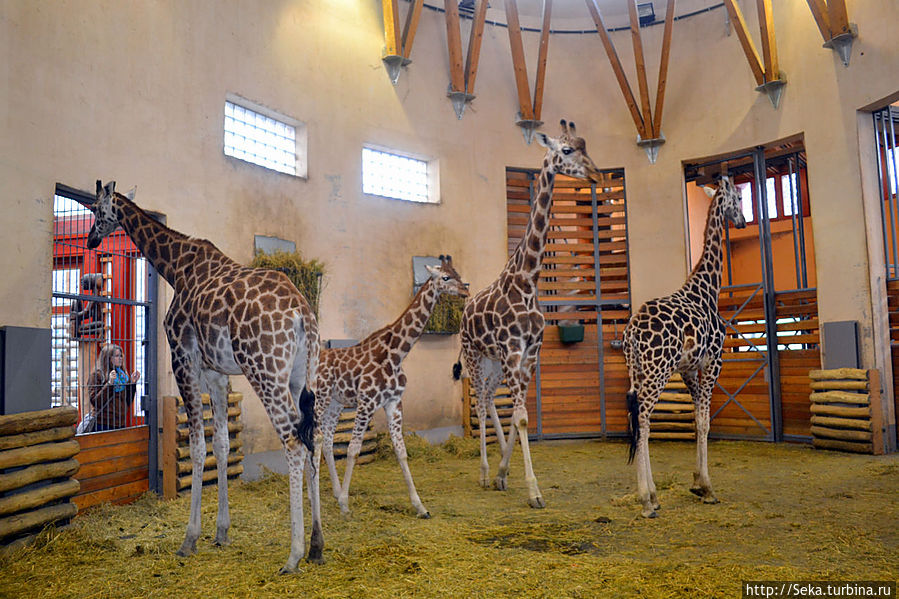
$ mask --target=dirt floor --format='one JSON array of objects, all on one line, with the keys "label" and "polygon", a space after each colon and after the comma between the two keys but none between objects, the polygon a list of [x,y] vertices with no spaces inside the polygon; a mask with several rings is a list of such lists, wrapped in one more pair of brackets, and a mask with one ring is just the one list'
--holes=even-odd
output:
[{"label": "dirt floor", "polygon": [[[520,453],[517,449],[506,493],[478,487],[477,444],[458,440],[441,449],[410,442],[410,466],[431,520],[415,519],[393,454],[356,469],[350,495],[351,519],[341,518],[325,470],[322,489],[326,565],[305,564],[300,575],[276,575],[289,550],[287,478],[273,474],[257,482],[231,484],[232,545],[214,548],[215,487],[205,489],[203,501],[203,533],[195,557],[176,557],[188,516],[188,496],[164,503],[151,495],[128,507],[104,507],[79,517],[67,530],[43,532],[35,545],[0,558],[0,597],[266,597],[283,596],[372,598],[415,597],[741,597],[741,580],[897,580],[899,569],[899,456],[873,457],[820,451],[804,446],[722,441],[710,443],[710,474],[721,504],[704,505],[688,491],[695,459],[693,443],[652,442],[651,455],[662,508],[656,520],[639,518],[634,467],[626,465],[623,443],[589,441],[532,443],[536,475],[548,506],[541,511],[527,507]],[[495,472],[498,449],[491,447],[491,465]]]}]

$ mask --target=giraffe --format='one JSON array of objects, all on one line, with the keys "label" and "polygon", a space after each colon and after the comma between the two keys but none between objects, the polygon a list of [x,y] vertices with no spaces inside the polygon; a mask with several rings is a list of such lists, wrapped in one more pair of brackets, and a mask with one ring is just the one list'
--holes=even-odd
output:
[{"label": "giraffe", "polygon": [[[494,485],[499,490],[506,490],[508,470],[517,432],[520,439],[523,454],[529,505],[534,508],[546,507],[532,468],[528,442],[526,398],[528,385],[542,344],[544,319],[537,302],[537,283],[541,271],[542,257],[550,224],[550,210],[555,175],[560,173],[592,182],[602,182],[601,174],[587,153],[584,140],[576,135],[575,125],[564,120],[560,121],[562,132],[559,138],[552,138],[542,133],[537,134],[537,141],[547,149],[537,182],[526,232],[497,279],[466,302],[462,315],[460,360],[453,367],[454,378],[460,379],[463,358],[478,397],[477,412],[480,425],[480,483],[482,487],[489,487],[489,467],[486,451],[486,416],[489,411],[496,433],[502,456]],[[508,382],[513,402],[513,416],[507,444],[494,403],[494,392],[503,378]]]},{"label": "giraffe", "polygon": [[[402,362],[421,335],[439,296],[444,293],[467,297],[468,290],[453,266],[451,257],[440,255],[441,263],[437,268],[425,265],[430,275],[405,311],[391,324],[373,333],[356,345],[349,347],[322,350],[316,385],[316,416],[320,423],[323,439],[323,450],[331,476],[333,492],[344,515],[349,515],[348,498],[350,482],[355,462],[361,447],[363,436],[375,411],[383,407],[386,415],[390,437],[407,486],[411,501],[419,517],[427,519],[431,516],[418,497],[408,465],[402,430],[402,397],[406,383],[406,377],[402,369]],[[333,436],[343,407],[357,407],[352,436],[348,449],[343,485],[339,480],[333,456]]]},{"label": "giraffe", "polygon": [[200,388],[209,389],[214,421],[213,451],[217,462],[218,502],[216,545],[228,545],[230,521],[226,467],[229,448],[226,395],[228,375],[244,374],[261,400],[284,447],[289,468],[291,531],[290,553],[281,573],[294,572],[305,552],[302,492],[304,461],[313,521],[308,561],[321,564],[323,547],[318,488],[318,474],[311,457],[315,425],[313,385],[320,351],[317,323],[308,303],[282,272],[244,267],[229,258],[207,240],[191,238],[156,221],[133,202],[134,188],[126,195],[115,192],[115,181],[103,185],[97,180],[96,202],[90,207],[96,217],[86,242],[89,249],[95,248],[120,225],[175,292],[164,322],[172,357],[172,368],[188,415],[192,474],[190,515],[183,543],[177,555],[194,555],[199,534],[203,468],[206,455]]},{"label": "giraffe", "polygon": [[711,394],[721,369],[725,327],[718,311],[718,299],[721,287],[722,267],[722,230],[730,220],[738,229],[746,226],[742,211],[740,194],[730,177],[724,176],[718,180],[717,190],[710,187],[702,188],[712,200],[708,213],[701,258],[681,288],[670,295],[648,301],[632,316],[623,334],[623,348],[631,383],[627,396],[629,447],[629,464],[636,454],[638,491],[643,517],[654,518],[659,505],[651,471],[648,447],[651,413],[663,389],[674,372],[680,373],[693,399],[695,412],[697,447],[694,485],[690,490],[706,503],[717,503],[708,474],[707,443]]}]

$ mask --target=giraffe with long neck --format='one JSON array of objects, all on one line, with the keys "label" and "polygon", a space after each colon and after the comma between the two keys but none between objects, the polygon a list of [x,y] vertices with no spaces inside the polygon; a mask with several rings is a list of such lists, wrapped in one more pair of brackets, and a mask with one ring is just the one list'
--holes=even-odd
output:
[{"label": "giraffe with long neck", "polygon": [[[561,120],[561,137],[552,138],[542,133],[537,134],[537,141],[547,149],[532,200],[531,210],[525,234],[496,280],[469,300],[464,307],[461,326],[461,354],[478,398],[477,410],[480,426],[480,483],[484,488],[490,485],[486,445],[486,416],[489,411],[496,432],[502,455],[494,486],[500,490],[506,490],[509,465],[517,433],[522,447],[529,505],[537,509],[545,506],[532,465],[528,441],[527,389],[543,341],[544,319],[537,300],[537,285],[549,228],[554,179],[558,173],[593,182],[602,182],[601,174],[587,153],[585,141],[577,136],[574,124]],[[513,414],[507,443],[494,403],[494,393],[504,377],[509,387],[513,404]],[[461,361],[454,366],[454,376],[458,379],[461,373]]]},{"label": "giraffe with long neck", "polygon": [[304,463],[306,467],[313,522],[308,560],[321,563],[323,546],[318,489],[318,473],[311,460],[315,432],[314,395],[310,390],[315,379],[320,349],[317,321],[307,301],[282,272],[244,267],[229,258],[207,240],[188,237],[161,224],[133,203],[133,190],[126,196],[115,192],[115,181],[103,185],[97,180],[97,198],[91,209],[96,217],[86,242],[89,249],[97,248],[105,237],[121,226],[162,277],[173,287],[174,295],[164,323],[171,351],[173,372],[187,411],[192,467],[190,514],[185,537],[178,554],[184,556],[195,553],[200,530],[200,513],[204,464],[206,453],[200,388],[209,389],[213,415],[213,452],[217,462],[218,509],[215,545],[228,545],[230,521],[228,502],[227,458],[229,448],[226,394],[229,375],[244,374],[261,400],[284,447],[289,468],[291,529],[290,553],[281,573],[293,572],[305,553],[302,491]]},{"label": "giraffe with long neck", "polygon": [[690,490],[706,503],[717,503],[708,474],[707,449],[711,395],[721,369],[725,327],[718,311],[718,299],[721,287],[723,230],[729,220],[738,228],[746,227],[739,193],[729,176],[719,178],[717,189],[704,186],[704,191],[712,200],[707,217],[702,255],[683,286],[671,295],[647,301],[631,318],[623,334],[623,348],[631,383],[627,396],[629,447],[629,463],[636,455],[638,491],[644,517],[654,518],[659,505],[651,471],[648,447],[651,413],[662,391],[674,372],[680,373],[694,402],[697,448],[694,484]]},{"label": "giraffe with long neck", "polygon": [[[421,335],[440,296],[445,293],[465,297],[469,296],[467,287],[453,267],[451,256],[440,256],[441,265],[436,267],[427,266],[430,275],[405,311],[391,324],[371,334],[356,345],[344,348],[323,349],[316,386],[316,415],[320,422],[323,438],[323,449],[331,477],[334,494],[344,515],[349,513],[348,498],[350,482],[355,462],[360,452],[364,434],[375,411],[382,407],[385,411],[390,437],[405,480],[411,501],[419,517],[428,518],[429,513],[420,500],[409,469],[402,431],[402,396],[407,382],[401,363]],[[348,447],[344,478],[342,486],[337,473],[333,453],[333,436],[343,407],[356,407],[356,413],[351,440]]]}]

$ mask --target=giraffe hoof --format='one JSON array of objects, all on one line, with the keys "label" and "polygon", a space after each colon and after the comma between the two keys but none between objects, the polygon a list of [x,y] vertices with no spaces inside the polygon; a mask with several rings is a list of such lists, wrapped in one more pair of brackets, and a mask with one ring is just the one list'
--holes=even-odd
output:
[{"label": "giraffe hoof", "polygon": [[226,535],[222,539],[217,536],[214,541],[214,545],[220,547],[225,547],[230,545],[232,540]]},{"label": "giraffe hoof", "polygon": [[317,550],[311,549],[306,559],[307,562],[312,564],[321,565],[325,563],[325,561],[322,555],[321,549]]},{"label": "giraffe hoof", "polygon": [[691,493],[692,493],[700,497],[704,497],[706,493],[705,490],[700,487],[696,486],[694,486],[689,489]]},{"label": "giraffe hoof", "polygon": [[480,486],[484,488],[490,488],[492,485],[491,480],[488,478],[481,478],[479,481]]},{"label": "giraffe hoof", "polygon": [[702,502],[705,504],[718,504],[719,500],[713,495],[708,495],[704,497],[703,498]]},{"label": "giraffe hoof", "polygon": [[507,478],[497,476],[494,480],[494,486],[496,490],[503,491],[507,490]]},{"label": "giraffe hoof", "polygon": [[423,511],[425,512],[419,512],[417,515],[418,518],[423,519],[430,519],[431,517],[430,513],[427,511]]},{"label": "giraffe hoof", "polygon": [[545,503],[544,499],[540,496],[536,496],[528,499],[528,503],[530,507],[536,509],[540,509],[545,508]]},{"label": "giraffe hoof", "polygon": [[657,513],[653,510],[644,510],[641,514],[644,518],[653,519],[657,518],[658,517]]},{"label": "giraffe hoof", "polygon": [[190,542],[186,540],[175,554],[181,557],[187,557],[196,554],[196,541]]},{"label": "giraffe hoof", "polygon": [[295,566],[292,567],[288,565],[284,565],[278,572],[280,575],[293,574],[298,572],[298,568]]}]

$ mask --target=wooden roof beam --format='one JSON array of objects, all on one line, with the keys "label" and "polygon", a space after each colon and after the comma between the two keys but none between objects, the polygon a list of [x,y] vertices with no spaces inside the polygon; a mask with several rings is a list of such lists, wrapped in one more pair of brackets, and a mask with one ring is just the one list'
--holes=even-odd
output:
[{"label": "wooden roof beam", "polygon": [[543,99],[550,30],[552,6],[552,0],[543,0],[543,15],[536,76],[535,83],[533,106],[533,119],[539,121],[541,118]]},{"label": "wooden roof beam", "polygon": [[530,96],[530,92],[524,55],[519,18],[519,13],[516,0],[505,0],[505,7],[514,73],[519,100],[521,120],[534,120]]},{"label": "wooden roof beam", "polygon": [[829,40],[833,37],[831,30],[830,20],[827,5],[825,0],[807,0],[807,2],[821,34],[825,42]]},{"label": "wooden roof beam", "polygon": [[402,36],[402,56],[407,59],[409,58],[423,6],[423,0],[412,0],[412,3],[408,11]]},{"label": "wooden roof beam", "polygon": [[457,0],[445,0],[445,13],[447,33],[447,41],[449,57],[451,88],[451,92],[464,92],[464,78],[462,61],[461,46],[460,19]]},{"label": "wooden roof beam", "polygon": [[807,0],[810,9],[824,40],[824,47],[834,50],[840,57],[844,65],[849,66],[853,41],[858,34],[856,25],[849,22],[848,13],[846,7],[845,0]]},{"label": "wooden roof beam", "polygon": [[588,8],[595,23],[610,63],[639,134],[645,139],[647,136],[647,129],[623,69],[619,58],[605,26],[596,0],[585,0]]},{"label": "wooden roof beam", "polygon": [[723,0],[728,11],[731,21],[733,25],[757,83],[760,86],[765,83],[765,74],[757,51],[749,34],[741,9],[735,0]]},{"label": "wooden roof beam", "polygon": [[830,24],[831,37],[835,37],[842,34],[849,34],[851,31],[845,0],[827,0],[827,7]]},{"label": "wooden roof beam", "polygon": [[382,0],[382,9],[385,32],[385,56],[394,56],[398,54],[399,42],[398,34],[399,30],[399,24],[397,0]]},{"label": "wooden roof beam", "polygon": [[465,76],[465,90],[467,94],[473,95],[478,66],[481,45],[485,23],[486,13],[488,6],[488,0],[476,0],[466,59]]},{"label": "wooden roof beam", "polygon": [[771,5],[771,0],[756,0],[760,28],[762,49],[765,71],[765,81],[772,81],[780,79],[776,40],[773,19],[773,13]]},{"label": "wooden roof beam", "polygon": [[657,137],[661,135],[661,120],[667,81],[667,73],[672,35],[675,5],[676,0],[668,0],[667,4],[666,13],[665,26],[663,36],[655,109],[654,113],[653,128]]},{"label": "wooden roof beam", "polygon": [[652,119],[644,55],[638,15],[636,8],[636,0],[628,0],[628,9],[630,20],[630,27],[633,46],[641,105],[641,114],[643,118],[645,134],[641,137],[656,138],[657,136]]}]

